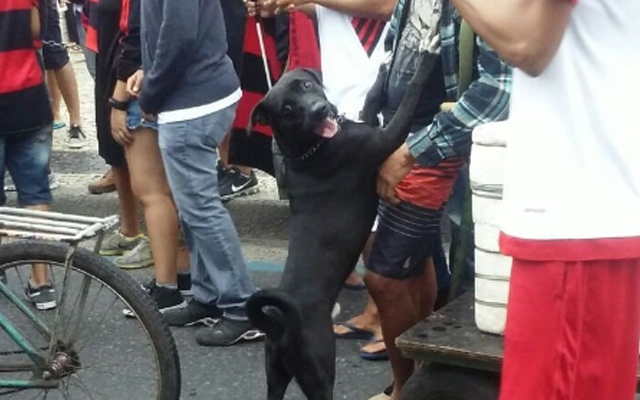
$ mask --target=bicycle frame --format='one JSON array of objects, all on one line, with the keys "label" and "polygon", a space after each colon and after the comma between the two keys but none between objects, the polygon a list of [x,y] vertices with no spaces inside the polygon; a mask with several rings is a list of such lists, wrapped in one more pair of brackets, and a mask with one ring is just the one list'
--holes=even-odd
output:
[{"label": "bicycle frame", "polygon": [[[61,296],[55,317],[56,327],[61,315],[61,309],[65,303],[68,281],[68,273],[73,263],[73,257],[80,242],[87,239],[97,236],[96,251],[100,248],[105,232],[116,225],[118,221],[116,217],[98,218],[64,215],[64,214],[0,207],[0,236],[7,236],[19,238],[49,240],[64,242],[70,245],[66,256]],[[45,372],[49,366],[48,361],[53,354],[45,354],[58,343],[60,332],[52,331],[38,317],[32,309],[0,280],[0,294],[18,309],[49,343],[48,349],[44,351],[35,347],[6,316],[0,313],[0,327],[21,350],[5,354],[25,354],[32,362],[0,365],[0,374],[32,371],[34,375],[32,379],[0,379],[0,389],[50,389],[59,387],[59,379],[46,379]],[[85,300],[89,289],[89,278],[84,278],[80,291]],[[69,345],[73,345],[78,324],[76,321],[66,342]],[[84,307],[82,303],[80,314]],[[0,352],[0,359],[4,356]]]},{"label": "bicycle frame", "polygon": [[[16,372],[23,371],[32,371],[36,372],[45,368],[47,363],[41,352],[12,324],[6,316],[0,313],[0,326],[25,354],[31,359],[32,363],[8,364],[3,363],[0,367],[0,373]],[[12,292],[4,283],[0,281],[0,293],[22,313],[49,341],[51,338],[51,332],[46,326],[25,303]],[[57,387],[57,381],[32,380],[0,379],[0,388],[53,388]]]}]

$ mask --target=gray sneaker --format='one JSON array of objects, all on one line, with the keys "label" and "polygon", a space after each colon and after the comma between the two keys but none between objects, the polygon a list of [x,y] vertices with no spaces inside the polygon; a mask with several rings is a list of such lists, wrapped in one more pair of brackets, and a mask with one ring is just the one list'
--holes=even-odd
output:
[{"label": "gray sneaker", "polygon": [[26,299],[32,303],[39,310],[49,310],[53,309],[57,306],[56,297],[56,293],[55,289],[51,283],[36,288],[32,287],[30,281],[25,290],[25,295]]},{"label": "gray sneaker", "polygon": [[122,269],[138,269],[148,267],[154,264],[153,258],[149,242],[146,238],[141,240],[134,248],[123,255],[115,259],[114,263]]},{"label": "gray sneaker", "polygon": [[49,186],[50,190],[54,190],[58,188],[59,188],[60,184],[59,183],[58,178],[56,174],[53,170],[51,170],[48,175]]},{"label": "gray sneaker", "polygon": [[140,234],[134,237],[128,237],[123,235],[119,231],[113,235],[107,238],[103,243],[100,251],[100,255],[107,256],[122,256],[126,252],[134,249],[138,244],[141,240],[145,238],[144,234]]}]

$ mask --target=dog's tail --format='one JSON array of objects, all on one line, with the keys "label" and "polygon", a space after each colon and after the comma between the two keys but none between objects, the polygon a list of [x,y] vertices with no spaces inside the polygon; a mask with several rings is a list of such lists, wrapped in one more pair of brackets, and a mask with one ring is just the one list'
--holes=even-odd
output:
[{"label": "dog's tail", "polygon": [[279,340],[285,333],[294,334],[301,334],[303,317],[300,309],[293,298],[288,294],[281,290],[275,289],[262,290],[252,295],[247,302],[246,307],[248,317],[254,327],[263,331],[271,340]]}]

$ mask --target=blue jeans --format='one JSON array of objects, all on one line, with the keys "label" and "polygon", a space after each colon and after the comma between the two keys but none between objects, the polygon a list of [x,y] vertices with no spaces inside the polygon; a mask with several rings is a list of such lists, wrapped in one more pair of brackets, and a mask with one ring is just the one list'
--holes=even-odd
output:
[{"label": "blue jeans", "polygon": [[[18,203],[20,207],[39,205],[48,205],[53,201],[49,186],[48,175],[52,141],[52,125],[48,125],[38,130],[28,133],[0,136],[0,177],[3,178],[5,174],[5,167],[9,171],[16,187],[18,198]],[[0,187],[0,205],[4,205],[6,201],[3,183]]]},{"label": "blue jeans", "polygon": [[127,114],[127,128],[132,131],[142,128],[145,128],[153,130],[157,132],[158,130],[158,125],[156,121],[152,121],[146,120],[142,117],[142,111],[137,100],[131,100],[128,107]]},{"label": "blue jeans", "polygon": [[206,305],[215,305],[222,309],[226,318],[246,321],[245,302],[256,290],[250,280],[245,262],[242,254],[238,235],[230,215],[222,203],[218,189],[217,162],[217,148],[230,128],[235,114],[236,105],[193,120],[171,123],[159,124],[159,143],[169,183],[177,206],[185,240],[190,253],[192,281],[195,300]]}]

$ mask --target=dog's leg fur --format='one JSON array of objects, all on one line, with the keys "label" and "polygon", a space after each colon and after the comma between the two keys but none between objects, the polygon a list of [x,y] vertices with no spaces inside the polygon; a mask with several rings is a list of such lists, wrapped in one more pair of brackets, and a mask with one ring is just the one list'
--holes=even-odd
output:
[{"label": "dog's leg fur", "polygon": [[267,377],[268,391],[267,400],[282,400],[290,383],[293,378],[293,376],[282,362],[277,346],[271,339],[267,338],[265,344],[265,360]]},{"label": "dog's leg fur", "polygon": [[415,74],[409,83],[400,105],[397,111],[389,123],[383,130],[381,137],[380,150],[380,155],[385,159],[394,151],[401,146],[409,132],[414,112],[421,95],[424,86],[428,80],[435,64],[439,59],[437,53],[432,53],[427,51],[421,56],[419,65]]},{"label": "dog's leg fur", "polygon": [[360,118],[364,123],[373,127],[379,127],[380,123],[379,114],[381,113],[384,106],[385,98],[385,87],[387,79],[389,65],[385,63],[380,66],[377,78],[372,87],[367,94],[363,108],[360,114]]}]

